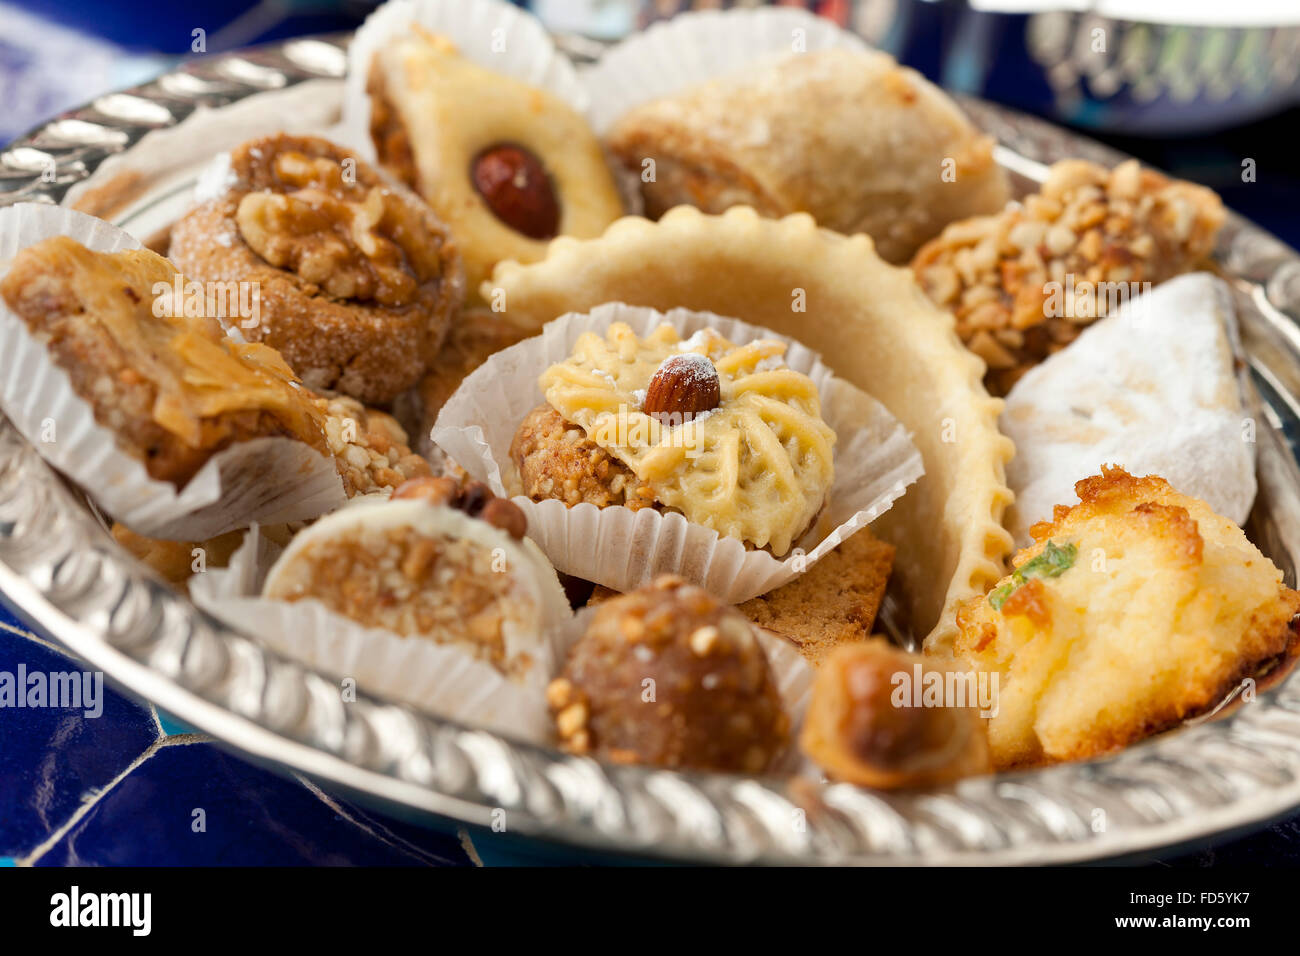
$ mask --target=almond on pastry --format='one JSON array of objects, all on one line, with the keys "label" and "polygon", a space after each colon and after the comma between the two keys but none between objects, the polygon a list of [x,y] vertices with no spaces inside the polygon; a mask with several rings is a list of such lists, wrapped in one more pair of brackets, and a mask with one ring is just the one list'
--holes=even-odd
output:
[{"label": "almond on pastry", "polygon": [[999,676],[998,712],[987,721],[994,766],[1001,769],[1088,758],[1120,748],[1213,708],[1244,678],[1253,676],[1287,653],[1296,638],[1292,620],[1300,609],[1300,594],[1284,585],[1281,572],[1246,537],[1242,530],[1198,500],[1181,494],[1158,476],[1135,477],[1118,468],[1103,467],[1101,474],[1076,483],[1077,506],[1056,506],[1054,520],[1033,526],[1034,545],[1016,554],[1013,573],[959,610],[952,652],[956,662]]},{"label": "almond on pastry", "polygon": [[450,41],[414,25],[409,33],[383,47],[365,68],[370,106],[370,132],[380,163],[427,200],[457,238],[472,293],[500,260],[535,261],[544,255],[548,240],[558,235],[595,236],[623,213],[622,203],[597,139],[583,117],[555,95],[480,66],[461,54]]}]

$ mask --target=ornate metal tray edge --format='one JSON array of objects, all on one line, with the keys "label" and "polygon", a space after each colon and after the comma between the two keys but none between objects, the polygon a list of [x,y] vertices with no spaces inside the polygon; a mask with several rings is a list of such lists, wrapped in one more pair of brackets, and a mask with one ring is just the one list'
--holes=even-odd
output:
[{"label": "ornate metal tray edge", "polygon": [[[925,793],[874,793],[841,784],[608,767],[472,729],[361,695],[354,704],[341,702],[337,681],[282,659],[194,608],[116,548],[76,496],[7,422],[0,418],[0,594],[47,634],[118,683],[257,760],[288,766],[392,808],[484,825],[503,824],[508,832],[621,853],[720,862],[907,864],[1060,863],[1139,854],[1273,818],[1300,804],[1300,681],[1291,679],[1225,719],[1173,732],[1105,760],[967,781],[947,790]],[[346,37],[313,38],[192,62],[154,83],[107,97],[52,121],[0,153],[0,202],[59,201],[109,157],[129,148],[151,130],[173,126],[201,107],[219,108],[268,90],[341,75]],[[1253,373],[1265,397],[1259,438],[1261,499],[1271,503],[1252,517],[1252,534],[1294,578],[1300,550],[1300,476],[1292,443],[1300,434],[1300,335],[1293,316],[1300,258],[1276,240],[1234,216],[1218,256],[1248,311],[1243,331]],[[966,107],[1009,148],[1007,165],[1033,179],[1033,164],[1075,154],[1113,162],[1116,154],[1035,120],[971,100]],[[593,49],[582,40],[563,42],[581,60]]]}]

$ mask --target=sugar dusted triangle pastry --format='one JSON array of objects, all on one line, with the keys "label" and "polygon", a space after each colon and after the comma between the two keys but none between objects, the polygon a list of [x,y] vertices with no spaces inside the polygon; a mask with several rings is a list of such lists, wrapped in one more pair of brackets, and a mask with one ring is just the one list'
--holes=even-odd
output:
[{"label": "sugar dusted triangle pastry", "polygon": [[1174,279],[1128,302],[1119,311],[1088,328],[1076,341],[1027,373],[1010,392],[1000,420],[1002,431],[1016,443],[1016,455],[1008,467],[1008,482],[1017,495],[1005,522],[1019,546],[1028,545],[1033,522],[1051,519],[1054,504],[1073,501],[1074,482],[1095,473],[1102,463],[1121,466],[1136,474],[1160,474],[1185,493],[1207,502],[1214,510],[1240,525],[1246,520],[1256,491],[1253,434],[1238,384],[1234,353],[1235,316],[1228,286],[1205,272]]}]

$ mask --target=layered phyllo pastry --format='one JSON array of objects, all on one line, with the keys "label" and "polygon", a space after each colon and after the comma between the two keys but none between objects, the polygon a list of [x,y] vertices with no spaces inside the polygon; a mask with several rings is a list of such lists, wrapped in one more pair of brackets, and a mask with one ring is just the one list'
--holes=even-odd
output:
[{"label": "layered phyllo pastry", "polygon": [[113,433],[118,447],[142,463],[150,477],[182,488],[213,455],[235,444],[266,437],[288,437],[328,455],[324,413],[278,353],[268,346],[232,340],[199,301],[197,311],[174,297],[173,290],[188,284],[171,263],[149,250],[98,253],[62,235],[38,243],[20,252],[0,284],[0,296],[66,374],[75,393],[93,408],[95,421]]},{"label": "layered phyllo pastry", "polygon": [[999,211],[1010,196],[1005,175],[992,158],[993,139],[980,134],[945,93],[883,52],[840,48],[797,53],[761,63],[631,108],[607,134],[611,149],[639,181],[648,216],[655,218],[676,205],[689,204],[714,214],[744,204],[772,217],[808,211],[821,226],[847,234],[868,233],[885,260],[902,263],[953,219]]},{"label": "layered phyllo pastry", "polygon": [[547,402],[526,416],[510,448],[525,494],[536,501],[554,498],[571,505],[584,503],[677,511],[690,521],[780,557],[788,552],[824,506],[834,477],[833,450],[837,436],[822,419],[819,392],[812,379],[785,366],[786,343],[770,338],[737,345],[710,328],[684,339],[666,322],[640,339],[626,323],[614,322],[603,336],[589,331],[579,337],[568,360],[549,366],[539,380]]},{"label": "layered phyllo pastry", "polygon": [[419,380],[439,349],[465,294],[460,257],[443,223],[423,201],[346,150],[320,138],[277,135],[244,143],[230,154],[228,177],[217,192],[173,226],[169,256],[189,277],[209,283],[242,283],[257,290],[256,314],[231,319],[246,339],[274,346],[309,387],[338,391],[370,404],[386,404]]}]

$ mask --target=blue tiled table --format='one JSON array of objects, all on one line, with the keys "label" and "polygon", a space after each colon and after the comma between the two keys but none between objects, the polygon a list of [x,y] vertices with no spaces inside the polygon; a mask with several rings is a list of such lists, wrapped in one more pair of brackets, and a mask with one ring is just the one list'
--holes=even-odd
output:
[{"label": "blue tiled table", "polygon": [[[581,854],[540,848],[532,851],[463,828],[427,829],[380,815],[326,792],[299,776],[283,776],[243,761],[220,749],[208,736],[179,725],[148,703],[102,688],[102,713],[89,718],[79,709],[0,707],[0,865],[340,865],[457,866],[584,862]],[[1162,862],[1174,866],[1300,863],[1300,815],[1256,834]],[[0,673],[16,674],[21,664],[29,674],[79,670],[78,665],[0,608]]]}]

